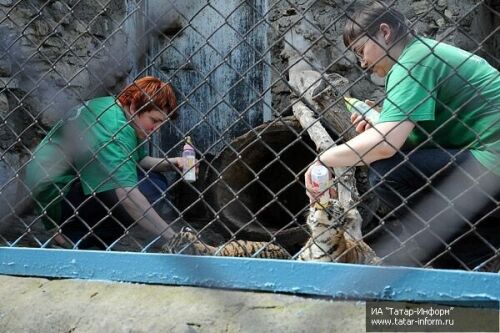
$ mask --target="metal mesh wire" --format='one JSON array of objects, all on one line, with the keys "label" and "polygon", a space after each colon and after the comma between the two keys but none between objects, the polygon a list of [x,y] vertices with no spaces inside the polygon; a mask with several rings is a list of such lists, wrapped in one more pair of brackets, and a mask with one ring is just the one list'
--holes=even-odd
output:
[{"label": "metal mesh wire", "polygon": [[[499,256],[498,229],[498,189],[495,176],[480,171],[466,158],[468,146],[444,147],[434,140],[448,123],[430,131],[423,122],[415,122],[415,129],[428,138],[411,149],[398,148],[389,170],[362,163],[356,167],[336,169],[333,184],[340,196],[350,196],[348,203],[336,201],[329,207],[310,208],[303,177],[310,164],[326,146],[310,133],[317,125],[326,130],[328,146],[339,146],[356,136],[357,123],[352,124],[343,97],[349,95],[386,104],[389,92],[364,64],[368,45],[383,46],[383,42],[354,39],[356,55],[342,43],[342,29],[360,1],[194,1],[128,1],[124,2],[54,1],[4,1],[0,3],[1,57],[0,65],[1,145],[1,207],[0,241],[4,247],[22,247],[118,250],[349,262],[498,271]],[[149,74],[173,85],[178,101],[178,119],[160,118],[160,126],[120,157],[122,161],[109,170],[102,152],[120,146],[122,132],[135,128],[134,118],[128,117],[107,140],[96,143],[88,133],[109,125],[103,122],[111,107],[106,108],[82,129],[80,122],[82,113],[88,114],[95,107],[90,100],[109,95],[115,103],[122,88]],[[499,68],[499,8],[494,1],[470,1],[458,6],[445,1],[385,2],[405,13],[410,20],[399,22],[420,33],[461,47],[486,59],[492,67]],[[59,194],[51,198],[47,192],[34,191],[26,182],[28,166],[39,158],[38,146],[43,138],[55,138],[51,128],[60,128],[64,139],[55,143],[57,159],[42,162],[42,168],[64,166],[71,179],[54,185]],[[198,165],[197,182],[184,182],[178,162],[187,136],[193,137]],[[141,150],[157,158],[148,164],[136,164],[139,180],[130,185],[106,187]],[[81,192],[88,180],[85,171],[95,164],[107,173],[90,194]],[[472,55],[453,70],[478,100],[483,92],[467,84],[471,78],[460,76],[459,69]],[[444,105],[444,109],[467,130],[476,131],[460,118],[457,110]],[[443,168],[430,172],[424,167],[438,158],[444,158]],[[407,184],[395,183],[392,177],[405,168]],[[298,111],[305,110],[315,117],[306,122],[300,119]],[[388,204],[379,194],[383,192],[396,200]],[[431,145],[435,155],[419,155]],[[370,154],[370,150],[357,156],[360,162]],[[411,193],[403,194],[403,185],[410,185]],[[498,81],[498,69],[490,84]],[[357,228],[348,225],[357,219]],[[428,91],[431,99],[438,91]],[[55,175],[46,169],[47,178]]]}]

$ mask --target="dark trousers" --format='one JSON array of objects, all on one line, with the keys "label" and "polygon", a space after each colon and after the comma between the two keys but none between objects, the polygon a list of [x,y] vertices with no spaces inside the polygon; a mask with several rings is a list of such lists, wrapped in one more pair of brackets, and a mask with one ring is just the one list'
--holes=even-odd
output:
[{"label": "dark trousers", "polygon": [[[467,151],[435,149],[422,149],[407,154],[403,153],[388,159],[372,163],[370,171],[370,182],[375,192],[384,203],[392,210],[392,214],[400,221],[402,228],[391,228],[390,223],[384,226],[385,231],[372,245],[380,256],[386,256],[386,262],[394,264],[427,264],[439,267],[471,269],[494,255],[495,250],[500,247],[500,222],[498,218],[498,200],[500,196],[500,177],[488,171]],[[412,245],[419,245],[412,249]]]},{"label": "dark trousers", "polygon": [[[83,193],[80,181],[76,181],[71,187],[62,203],[62,216],[60,225],[63,233],[68,238],[81,249],[92,247],[97,247],[101,249],[105,249],[123,236],[127,228],[128,228],[136,223],[132,217],[124,210],[115,193],[115,189],[99,193],[94,196],[87,196]],[[161,173],[149,172],[147,175],[138,169],[138,177],[139,181],[138,188],[151,204],[154,208],[162,200],[168,199],[170,197],[163,197],[167,190],[168,186],[167,180]]]}]

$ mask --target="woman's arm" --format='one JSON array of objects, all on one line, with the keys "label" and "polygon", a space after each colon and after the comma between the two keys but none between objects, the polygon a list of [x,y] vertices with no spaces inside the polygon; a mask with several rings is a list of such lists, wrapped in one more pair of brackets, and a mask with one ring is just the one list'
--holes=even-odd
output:
[{"label": "woman's arm", "polygon": [[410,121],[405,121],[401,122],[386,122],[378,124],[373,127],[366,130],[362,133],[344,144],[330,148],[321,154],[319,158],[321,162],[330,167],[345,167],[358,165],[369,164],[375,161],[388,158],[392,156],[401,148],[414,127],[414,123]]},{"label": "woman's arm", "polygon": [[167,241],[171,239],[175,234],[167,222],[161,218],[138,188],[119,188],[114,190],[119,201],[118,201],[123,207],[127,213],[132,219],[133,222],[137,222],[142,227],[156,235],[160,235]]},{"label": "woman's arm", "polygon": [[[409,121],[401,122],[386,122],[378,124],[371,128],[366,129],[359,135],[350,140],[346,143],[329,149],[322,153],[319,157],[320,162],[327,166],[332,167],[345,167],[369,164],[375,161],[388,158],[394,155],[403,145],[415,125]],[[306,192],[312,202],[316,201],[311,180],[311,170],[314,164],[318,163],[316,160],[308,169],[305,174],[305,180]]]},{"label": "woman's arm", "polygon": [[139,163],[140,166],[145,169],[154,171],[159,172],[173,171],[178,170],[182,170],[183,160],[181,157],[169,158],[157,158],[149,156],[145,156]]}]

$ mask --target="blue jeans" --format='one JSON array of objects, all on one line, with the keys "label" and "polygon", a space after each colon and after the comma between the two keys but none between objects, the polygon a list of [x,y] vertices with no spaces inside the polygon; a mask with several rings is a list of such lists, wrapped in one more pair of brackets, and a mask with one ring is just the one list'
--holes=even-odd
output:
[{"label": "blue jeans", "polygon": [[[83,193],[80,181],[76,181],[72,186],[62,203],[62,215],[60,223],[63,234],[69,238],[74,243],[78,242],[78,247],[82,249],[93,247],[104,249],[123,235],[126,228],[135,223],[134,219],[128,214],[119,202],[114,190],[107,191],[96,194],[96,196],[87,196]],[[138,187],[141,192],[155,209],[161,203],[166,199],[171,199],[167,194],[168,184],[166,177],[160,173],[153,172],[149,172],[147,177],[142,171],[138,170]],[[78,216],[73,216],[76,210],[78,210]],[[113,212],[111,216],[107,215],[109,211]],[[165,192],[166,197],[162,198]]]},{"label": "blue jeans", "polygon": [[162,195],[165,194],[165,199],[170,201],[171,198],[167,191],[169,185],[166,177],[162,173],[154,172],[150,172],[146,175],[145,173],[138,169],[138,175],[139,189],[142,194],[146,197],[150,204],[154,206],[162,200]]},{"label": "blue jeans", "polygon": [[[496,210],[500,192],[500,177],[490,172],[475,159],[469,151],[434,149],[421,149],[410,153],[399,154],[391,158],[372,163],[370,171],[370,183],[374,191],[400,221],[407,235],[392,231],[384,234],[375,242],[374,247],[382,256],[387,256],[388,263],[403,264],[418,261],[444,267],[472,268],[493,255],[500,242],[500,223],[491,214]],[[414,239],[422,251],[416,257],[410,258],[405,246],[411,243]],[[405,154],[409,159],[404,159]]]}]

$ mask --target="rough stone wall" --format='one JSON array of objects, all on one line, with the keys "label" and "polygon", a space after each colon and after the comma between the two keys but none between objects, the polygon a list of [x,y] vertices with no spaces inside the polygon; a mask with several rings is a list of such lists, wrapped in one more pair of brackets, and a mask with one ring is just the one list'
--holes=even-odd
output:
[{"label": "rough stone wall", "polygon": [[[34,114],[44,113],[40,120],[46,125],[51,125],[54,119],[53,115],[60,114],[55,110],[51,110],[49,104],[56,105],[59,109],[73,105],[90,94],[102,94],[104,90],[112,88],[117,81],[125,76],[128,69],[124,66],[117,72],[107,70],[103,73],[98,71],[113,63],[113,69],[117,69],[111,58],[119,50],[103,51],[103,45],[109,46],[111,40],[122,38],[121,44],[125,45],[124,35],[120,35],[120,25],[124,15],[124,1],[112,1],[103,6],[99,2],[87,1],[41,1],[29,0],[20,2],[4,1],[0,4],[1,30],[0,49],[4,55],[0,64],[0,73],[7,89],[2,89],[2,95],[12,94],[6,98],[21,100],[26,93],[34,100],[22,104]],[[105,80],[103,74],[113,74],[113,80]],[[15,102],[9,109],[17,107]],[[99,88],[95,89],[96,81]]]}]

